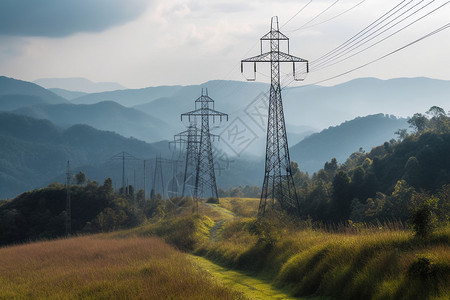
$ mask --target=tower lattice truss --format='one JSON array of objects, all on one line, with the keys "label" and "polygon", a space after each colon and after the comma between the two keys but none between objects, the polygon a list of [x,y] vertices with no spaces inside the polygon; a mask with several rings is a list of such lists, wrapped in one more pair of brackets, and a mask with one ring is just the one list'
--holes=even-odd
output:
[{"label": "tower lattice truss", "polygon": [[[271,79],[267,132],[265,164],[265,173],[259,207],[258,216],[262,217],[270,210],[275,210],[280,209],[292,214],[300,214],[300,209],[296,191],[292,174],[286,130],[281,93],[280,76],[280,63],[292,62],[294,79],[296,78],[296,74],[295,70],[296,64],[302,63],[306,64],[306,70],[308,73],[308,61],[289,54],[289,39],[279,31],[278,18],[274,16],[271,21],[271,30],[260,39],[261,47],[261,54],[241,61],[241,71],[243,71],[243,63],[254,63],[254,73],[256,76],[256,64],[264,62],[270,64],[271,74]],[[268,52],[263,53],[263,43],[269,43]],[[280,45],[287,49],[287,53],[280,51]]]},{"label": "tower lattice truss", "polygon": [[[197,202],[199,198],[213,197],[218,199],[218,194],[214,169],[214,165],[211,140],[218,137],[210,133],[210,120],[215,122],[217,118],[221,122],[224,117],[228,120],[228,115],[214,109],[214,100],[209,97],[207,89],[203,90],[200,97],[195,100],[195,110],[182,114],[180,119],[188,118],[190,124],[187,131],[182,133],[187,133],[186,144],[186,159],[184,191],[183,194],[187,193],[187,188],[192,181],[194,184],[193,193],[193,197]],[[193,167],[192,161],[196,162],[194,172],[190,171]]]}]

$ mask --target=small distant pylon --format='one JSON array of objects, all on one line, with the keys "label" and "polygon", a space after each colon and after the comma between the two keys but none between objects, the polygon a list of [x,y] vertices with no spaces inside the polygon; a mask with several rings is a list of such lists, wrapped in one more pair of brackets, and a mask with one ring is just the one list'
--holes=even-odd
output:
[{"label": "small distant pylon", "polygon": [[[286,211],[292,214],[300,214],[300,209],[292,174],[286,130],[283,108],[281,93],[280,78],[280,63],[285,62],[289,62],[293,64],[293,76],[296,81],[295,63],[306,63],[306,72],[308,72],[308,61],[289,54],[289,38],[279,31],[278,17],[272,17],[271,22],[271,30],[260,39],[261,47],[261,54],[241,61],[241,72],[243,72],[243,63],[253,63],[254,67],[254,78],[250,79],[252,82],[256,77],[256,64],[262,62],[270,63],[271,71],[271,79],[267,134],[265,166],[265,173],[258,213],[258,217],[263,217],[268,210],[279,209]],[[286,42],[287,49],[287,53],[280,51],[280,41]],[[263,42],[269,42],[269,52],[263,53]]]},{"label": "small distant pylon", "polygon": [[157,193],[161,194],[162,199],[165,199],[165,192],[164,181],[162,165],[162,159],[160,155],[155,156],[155,166],[153,176],[152,194],[151,197],[153,201]]},{"label": "small distant pylon", "polygon": [[185,165],[183,182],[182,191],[182,197],[184,197],[188,194],[193,195],[194,193],[193,189],[195,185],[196,169],[198,159],[200,139],[201,136],[200,131],[196,126],[195,120],[190,122],[190,124],[186,130],[174,135],[174,143],[178,143],[181,150],[181,144],[185,144]]},{"label": "small distant pylon", "polygon": [[226,117],[228,122],[228,115],[224,113],[214,110],[214,100],[209,97],[207,89],[202,89],[202,93],[199,98],[195,100],[195,110],[181,115],[181,119],[186,116],[191,122],[191,117],[195,119],[200,118],[200,141],[198,144],[198,154],[196,168],[194,191],[194,211],[198,213],[198,199],[200,198],[211,197],[218,198],[218,194],[214,169],[214,164],[212,152],[210,128],[209,123],[211,117],[214,123],[217,116],[221,122],[223,117]]},{"label": "small distant pylon", "polygon": [[66,235],[70,235],[72,230],[71,221],[71,198],[70,189],[72,174],[70,171],[70,161],[67,161],[66,172],[66,210],[65,223],[65,227]]},{"label": "small distant pylon", "polygon": [[[139,159],[135,157],[131,154],[126,152],[120,152],[109,158],[107,162],[118,161],[122,161],[122,184],[121,193],[124,195],[128,194],[127,181],[125,174],[125,162],[128,161],[139,161]],[[145,167],[145,162],[144,164],[144,169]]]}]

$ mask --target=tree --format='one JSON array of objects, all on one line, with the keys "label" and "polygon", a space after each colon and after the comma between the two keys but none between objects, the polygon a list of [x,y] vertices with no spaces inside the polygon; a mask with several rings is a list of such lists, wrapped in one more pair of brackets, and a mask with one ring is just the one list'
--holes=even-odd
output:
[{"label": "tree", "polygon": [[432,106],[426,113],[426,114],[431,116],[431,118],[429,121],[429,125],[428,127],[432,130],[439,132],[443,132],[446,131],[448,123],[448,119],[444,110],[444,109],[441,108],[437,106]]},{"label": "tree", "polygon": [[86,181],[86,175],[82,172],[81,171],[75,175],[76,184],[79,185],[81,185],[85,183]]},{"label": "tree", "polygon": [[326,162],[324,166],[324,171],[328,174],[329,178],[334,178],[339,167],[336,158],[331,158],[333,159],[329,162]]},{"label": "tree", "polygon": [[403,177],[410,185],[415,186],[419,183],[420,179],[420,164],[417,158],[413,156],[410,156],[405,165],[405,173]]},{"label": "tree", "polygon": [[411,212],[410,221],[415,232],[416,237],[423,238],[428,238],[433,231],[436,225],[437,220],[436,216],[436,212],[438,208],[438,204],[440,199],[434,196],[431,196],[425,193],[414,193],[414,194],[411,200],[411,206],[410,208]]},{"label": "tree", "polygon": [[399,129],[394,133],[398,136],[398,140],[401,141],[403,140],[408,136],[407,129]]},{"label": "tree", "polygon": [[428,123],[428,120],[426,116],[420,113],[415,113],[407,122],[411,125],[409,126],[413,128],[418,132],[422,132],[426,127]]},{"label": "tree", "polygon": [[398,219],[405,222],[408,218],[408,211],[411,199],[414,192],[414,188],[409,185],[405,180],[399,180],[396,184],[391,196],[387,199],[386,204],[383,208],[383,214],[385,218],[392,219]]},{"label": "tree", "polygon": [[427,114],[434,118],[438,118],[442,117],[446,115],[445,110],[440,107],[436,106],[432,106],[426,113]]},{"label": "tree", "polygon": [[339,171],[336,175],[334,179],[332,184],[333,188],[331,212],[333,214],[332,219],[339,221],[345,220],[350,217],[351,209],[351,203],[353,198],[352,193],[350,178],[345,171]]}]

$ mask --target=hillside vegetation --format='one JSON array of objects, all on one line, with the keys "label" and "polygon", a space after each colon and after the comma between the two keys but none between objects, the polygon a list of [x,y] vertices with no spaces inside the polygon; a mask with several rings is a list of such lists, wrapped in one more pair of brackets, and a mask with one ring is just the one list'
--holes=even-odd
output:
[{"label": "hillside vegetation", "polygon": [[240,271],[265,280],[297,297],[313,296],[320,297],[326,296],[332,299],[446,299],[450,294],[450,227],[443,225],[426,239],[417,238],[412,231],[407,229],[400,223],[388,223],[372,226],[357,224],[342,225],[332,228],[317,224],[295,220],[286,216],[281,218],[274,216],[258,221],[255,217],[247,218],[242,216],[256,215],[256,199],[226,198],[222,203],[210,205],[206,204],[201,205],[200,212],[202,216],[180,216],[172,210],[162,207],[167,213],[165,217],[153,223],[132,229],[110,234],[114,238],[159,236],[179,249],[205,257],[222,266]]},{"label": "hillside vegetation", "polygon": [[[274,208],[257,220],[258,199],[229,197],[213,201],[201,200],[199,215],[192,215],[193,201],[189,198],[164,199],[153,193],[152,198],[146,200],[142,190],[135,191],[131,185],[127,187],[128,193],[114,191],[111,179],[106,179],[102,185],[92,181],[80,182],[72,188],[72,221],[73,233],[91,233],[104,232],[105,249],[121,248],[120,241],[142,243],[157,236],[181,251],[204,257],[222,266],[233,269],[267,282],[295,296],[306,297],[330,297],[334,299],[448,299],[450,295],[450,165],[448,153],[450,149],[450,118],[440,107],[432,107],[426,115],[416,114],[407,121],[414,131],[398,130],[398,138],[366,152],[362,151],[352,154],[342,166],[334,159],[311,177],[299,170],[298,165],[292,164],[302,211],[301,217],[289,215]],[[4,245],[38,239],[64,236],[65,204],[65,188],[59,184],[52,184],[45,188],[25,193],[10,201],[0,202],[0,239]],[[115,275],[104,279],[101,284],[78,292],[78,297],[125,297],[123,287],[128,274],[137,280],[137,291],[142,290],[141,279],[148,275],[130,270],[124,273],[113,265],[105,267]],[[28,278],[27,260],[16,262],[19,267],[13,277],[6,277],[9,293],[29,289],[20,278]],[[43,260],[44,266],[30,273],[41,281],[47,269],[58,268],[44,258],[56,256],[49,255],[34,260]],[[0,248],[0,266],[8,266],[8,261],[17,251],[1,254],[8,249],[28,249],[24,246]],[[257,189],[246,186],[221,193],[236,193],[257,194]],[[153,281],[164,275],[151,273]],[[219,294],[223,297],[235,298],[243,296]],[[208,293],[223,293],[216,290],[201,294],[200,299]],[[52,281],[58,288],[65,283]],[[58,249],[63,257],[66,248]],[[68,277],[77,276],[74,270]],[[166,281],[160,281],[161,286],[166,286]],[[36,296],[45,298],[45,292]],[[129,263],[134,258],[126,256]],[[98,254],[97,258],[107,254]]]},{"label": "hillside vegetation", "polygon": [[374,148],[369,152],[362,151],[353,153],[344,164],[339,165],[335,158],[325,164],[323,168],[311,177],[299,170],[297,163],[292,164],[294,180],[298,189],[298,195],[304,219],[309,217],[316,221],[335,222],[344,222],[350,219],[357,222],[372,222],[392,220],[408,221],[413,212],[426,212],[430,222],[449,222],[450,210],[450,158],[448,154],[450,150],[450,119],[440,107],[433,107],[426,113],[429,115],[415,114],[408,122],[415,131],[409,135],[405,128],[398,130],[398,139],[393,139],[383,145]]},{"label": "hillside vegetation", "polygon": [[332,158],[336,158],[338,162],[342,163],[354,152],[361,148],[369,150],[383,142],[388,141],[395,137],[395,133],[398,129],[408,127],[407,120],[403,118],[399,118],[382,114],[378,114],[357,118],[343,123],[338,126],[328,128],[318,133],[313,134],[307,137],[300,142],[292,146],[290,150],[291,159],[299,163],[300,169],[311,174],[321,169],[324,163]]},{"label": "hillside vegetation", "polygon": [[0,142],[2,146],[0,150],[0,199],[9,198],[28,190],[46,185],[65,172],[65,164],[68,160],[72,161],[72,167],[87,165],[92,172],[88,174],[91,179],[104,180],[107,176],[107,171],[97,170],[98,166],[112,156],[123,151],[132,153],[136,156],[146,158],[154,155],[158,152],[167,149],[167,144],[150,144],[131,138],[126,138],[115,133],[97,130],[87,125],[76,125],[63,130],[47,120],[41,120],[0,111]]}]

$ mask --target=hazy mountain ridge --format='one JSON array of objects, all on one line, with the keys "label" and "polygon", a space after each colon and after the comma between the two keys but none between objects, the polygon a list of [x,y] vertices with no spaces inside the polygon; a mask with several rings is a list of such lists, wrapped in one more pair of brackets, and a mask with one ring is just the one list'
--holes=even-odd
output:
[{"label": "hazy mountain ridge", "polygon": [[400,78],[385,80],[370,78],[361,78],[331,87],[319,87],[307,89],[300,87],[287,89],[284,94],[285,118],[287,123],[304,124],[319,128],[326,128],[360,116],[382,113],[403,117],[411,116],[417,112],[424,112],[434,105],[440,106],[446,110],[450,110],[448,99],[450,92],[450,81],[439,80],[421,77],[415,78]]},{"label": "hazy mountain ridge", "polygon": [[181,86],[161,86],[159,87],[149,87],[141,89],[130,89],[111,91],[104,92],[92,93],[79,97],[72,99],[72,102],[76,104],[93,104],[104,101],[114,101],[124,106],[130,107],[141,104],[150,102],[156,99],[166,95],[171,95],[175,93]]},{"label": "hazy mountain ridge", "polygon": [[33,82],[43,87],[48,89],[53,88],[66,89],[64,90],[83,92],[88,93],[92,93],[108,91],[125,89],[125,87],[117,83],[113,82],[93,82],[85,78],[39,78]]},{"label": "hazy mountain ridge", "polygon": [[151,142],[165,139],[168,125],[163,121],[132,108],[128,108],[112,101],[105,101],[96,104],[88,105],[63,104],[51,105],[36,105],[15,110],[14,113],[20,114],[35,118],[43,119],[47,119],[59,126],[67,127],[77,124],[86,124],[101,130],[114,131],[126,137],[134,137],[142,140]]},{"label": "hazy mountain ridge", "polygon": [[73,91],[57,88],[49,88],[48,90],[70,101],[71,100],[87,95],[88,93],[85,92]]},{"label": "hazy mountain ridge", "polygon": [[49,183],[52,179],[64,173],[67,160],[71,160],[74,168],[87,165],[92,172],[89,178],[98,180],[103,179],[107,172],[100,172],[99,166],[112,156],[123,151],[131,153],[140,158],[149,158],[168,149],[167,142],[162,143],[149,144],[136,139],[126,138],[112,132],[100,131],[86,125],[76,125],[64,130],[57,127],[48,120],[40,120],[10,113],[0,112],[0,160],[0,198],[11,197],[30,189],[40,187]]},{"label": "hazy mountain ridge", "polygon": [[38,104],[55,104],[70,103],[65,99],[57,95],[52,92],[32,83],[2,76],[0,76],[0,110],[11,110],[27,106]]},{"label": "hazy mountain ridge", "polygon": [[[331,87],[317,86],[311,86],[287,87],[282,93],[286,123],[292,126],[306,126],[319,129],[324,129],[358,117],[380,113],[404,117],[410,116],[417,112],[423,112],[433,105],[441,106],[446,110],[450,110],[448,99],[450,92],[450,81],[419,77],[417,78],[400,78],[385,80],[370,78],[361,78]],[[114,100],[125,106],[131,106],[146,113],[181,126],[178,122],[180,114],[194,109],[194,101],[200,96],[202,88],[208,88],[209,96],[215,100],[216,109],[230,115],[230,122],[238,116],[251,126],[255,125],[245,120],[247,109],[256,105],[262,94],[267,93],[270,87],[267,83],[214,80],[199,85],[164,87],[166,90],[152,96],[151,92],[156,91],[159,87],[136,90],[127,90],[89,95],[73,100],[79,102],[89,99],[90,103],[105,100]],[[141,93],[138,98],[134,93]]]},{"label": "hazy mountain ridge", "polygon": [[301,170],[311,174],[322,168],[325,162],[335,158],[341,163],[345,162],[351,153],[358,151],[360,147],[369,152],[373,147],[378,146],[395,137],[395,132],[399,129],[410,127],[406,119],[382,114],[377,114],[357,118],[343,123],[338,126],[330,127],[320,132],[307,137],[290,149],[291,160],[298,162]]}]

